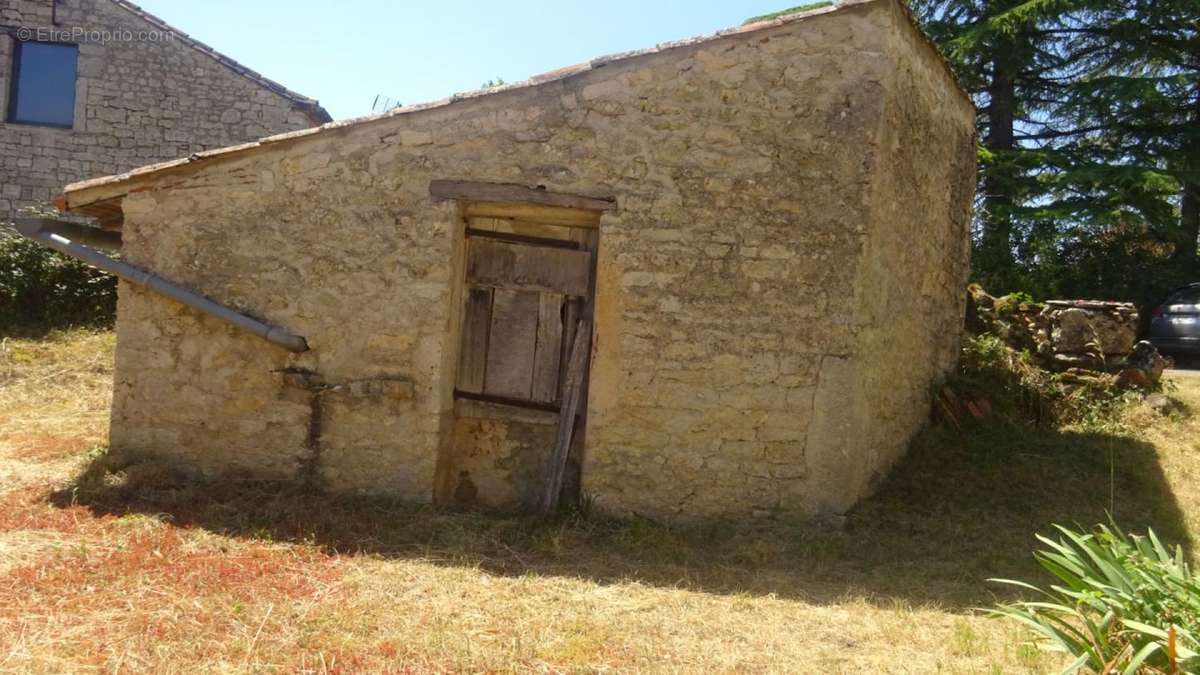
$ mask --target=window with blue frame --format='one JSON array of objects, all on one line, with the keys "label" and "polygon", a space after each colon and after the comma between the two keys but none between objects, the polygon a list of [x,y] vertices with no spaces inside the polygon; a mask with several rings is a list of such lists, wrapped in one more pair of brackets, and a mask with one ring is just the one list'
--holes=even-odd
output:
[{"label": "window with blue frame", "polygon": [[69,128],[73,127],[75,100],[76,71],[78,52],[78,45],[40,42],[16,42],[15,47],[8,110],[8,122]]}]

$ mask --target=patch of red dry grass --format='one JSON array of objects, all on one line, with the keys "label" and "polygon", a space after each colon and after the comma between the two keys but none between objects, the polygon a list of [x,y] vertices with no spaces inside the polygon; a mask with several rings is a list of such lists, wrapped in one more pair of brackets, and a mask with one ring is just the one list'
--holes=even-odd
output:
[{"label": "patch of red dry grass", "polygon": [[[6,579],[0,579],[0,616],[35,596],[54,597],[59,602],[72,598],[89,604],[117,589],[141,593],[145,588],[126,588],[128,580],[151,585],[157,592],[177,597],[217,592],[236,602],[255,601],[266,592],[287,601],[313,596],[318,589],[337,579],[337,566],[330,557],[301,548],[246,545],[239,550],[186,546],[187,533],[166,524],[100,545],[82,547],[9,571]],[[110,526],[108,535],[116,534]]]},{"label": "patch of red dry grass", "polygon": [[[0,529],[52,530],[72,535],[59,546],[7,571],[0,579],[0,655],[53,654],[55,663],[17,661],[37,670],[56,670],[57,664],[120,671],[123,663],[132,672],[154,668],[168,654],[196,662],[211,658],[250,656],[276,607],[293,607],[314,602],[337,586],[342,574],[339,560],[310,547],[230,541],[142,516],[129,519],[95,515],[80,507],[50,505],[44,488],[7,496],[0,506]],[[48,639],[57,643],[47,653],[29,645]]]},{"label": "patch of red dry grass", "polygon": [[83,506],[73,504],[60,507],[52,505],[49,500],[54,486],[48,483],[38,483],[10,491],[0,495],[0,532],[10,532],[22,530],[32,530],[53,531],[61,533],[98,533],[115,520],[115,516],[107,514],[98,515]]}]

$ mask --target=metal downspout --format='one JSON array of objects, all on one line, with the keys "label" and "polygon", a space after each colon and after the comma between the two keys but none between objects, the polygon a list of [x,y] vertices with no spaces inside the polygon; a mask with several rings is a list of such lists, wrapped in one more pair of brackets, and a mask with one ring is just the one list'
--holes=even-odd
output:
[{"label": "metal downspout", "polygon": [[72,240],[68,235],[72,234],[95,246],[119,248],[121,235],[102,231],[86,232],[97,229],[66,222],[49,219],[16,219],[16,230],[22,235],[55,250],[78,259],[121,278],[154,291],[294,352],[303,352],[309,349],[305,338],[240,313],[194,292],[185,289],[151,273],[124,262],[116,260],[100,252]]},{"label": "metal downspout", "polygon": [[19,218],[14,221],[20,233],[27,236],[29,231],[50,233],[58,235],[74,243],[94,248],[100,248],[108,250],[119,251],[122,244],[122,236],[120,232],[104,230],[72,222],[56,220],[49,218]]}]

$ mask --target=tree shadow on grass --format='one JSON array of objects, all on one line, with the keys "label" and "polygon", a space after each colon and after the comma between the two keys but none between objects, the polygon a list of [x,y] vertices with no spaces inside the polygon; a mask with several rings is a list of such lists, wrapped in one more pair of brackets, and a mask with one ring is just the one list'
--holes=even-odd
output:
[{"label": "tree shadow on grass", "polygon": [[608,583],[631,580],[646,584],[716,593],[773,594],[822,604],[857,595],[879,603],[895,600],[962,608],[990,605],[1003,589],[985,581],[989,577],[1041,579],[1031,556],[1034,532],[1049,532],[1050,523],[1090,525],[1106,521],[1109,510],[1123,527],[1137,531],[1152,526],[1165,540],[1191,547],[1184,518],[1160,469],[1153,446],[1130,437],[1001,426],[957,433],[933,427],[917,437],[910,451],[875,494],[852,511],[838,530],[798,522],[708,523],[673,529],[644,520],[622,522],[575,513],[550,524],[527,518],[448,513],[388,500],[328,495],[301,490],[292,485],[243,480],[202,483],[179,476],[158,463],[134,463],[114,472],[102,456],[71,486],[54,494],[55,504],[82,504],[97,514],[153,513],[181,527],[199,527],[229,536],[311,544],[335,554],[426,560],[432,564],[471,566],[495,575],[561,575]]}]

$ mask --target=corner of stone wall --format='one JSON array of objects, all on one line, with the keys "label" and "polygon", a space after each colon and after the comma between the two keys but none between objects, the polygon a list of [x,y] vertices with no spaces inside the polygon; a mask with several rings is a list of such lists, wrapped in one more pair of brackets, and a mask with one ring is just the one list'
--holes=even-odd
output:
[{"label": "corner of stone wall", "polygon": [[815,492],[834,496],[817,507],[842,511],[873,491],[927,421],[929,389],[954,366],[961,329],[967,266],[970,190],[960,162],[973,159],[969,115],[961,110],[962,97],[944,64],[895,3],[889,3],[889,27],[882,50],[890,55],[878,126],[872,138],[870,183],[864,195],[869,215],[860,251],[852,301],[847,302],[855,314],[855,343],[846,363],[824,360],[816,414],[831,420],[820,425],[822,437],[830,449],[822,452],[820,442],[809,446],[810,455],[833,457],[839,446],[849,449],[841,458],[843,472],[830,472],[827,489],[814,479]]}]

